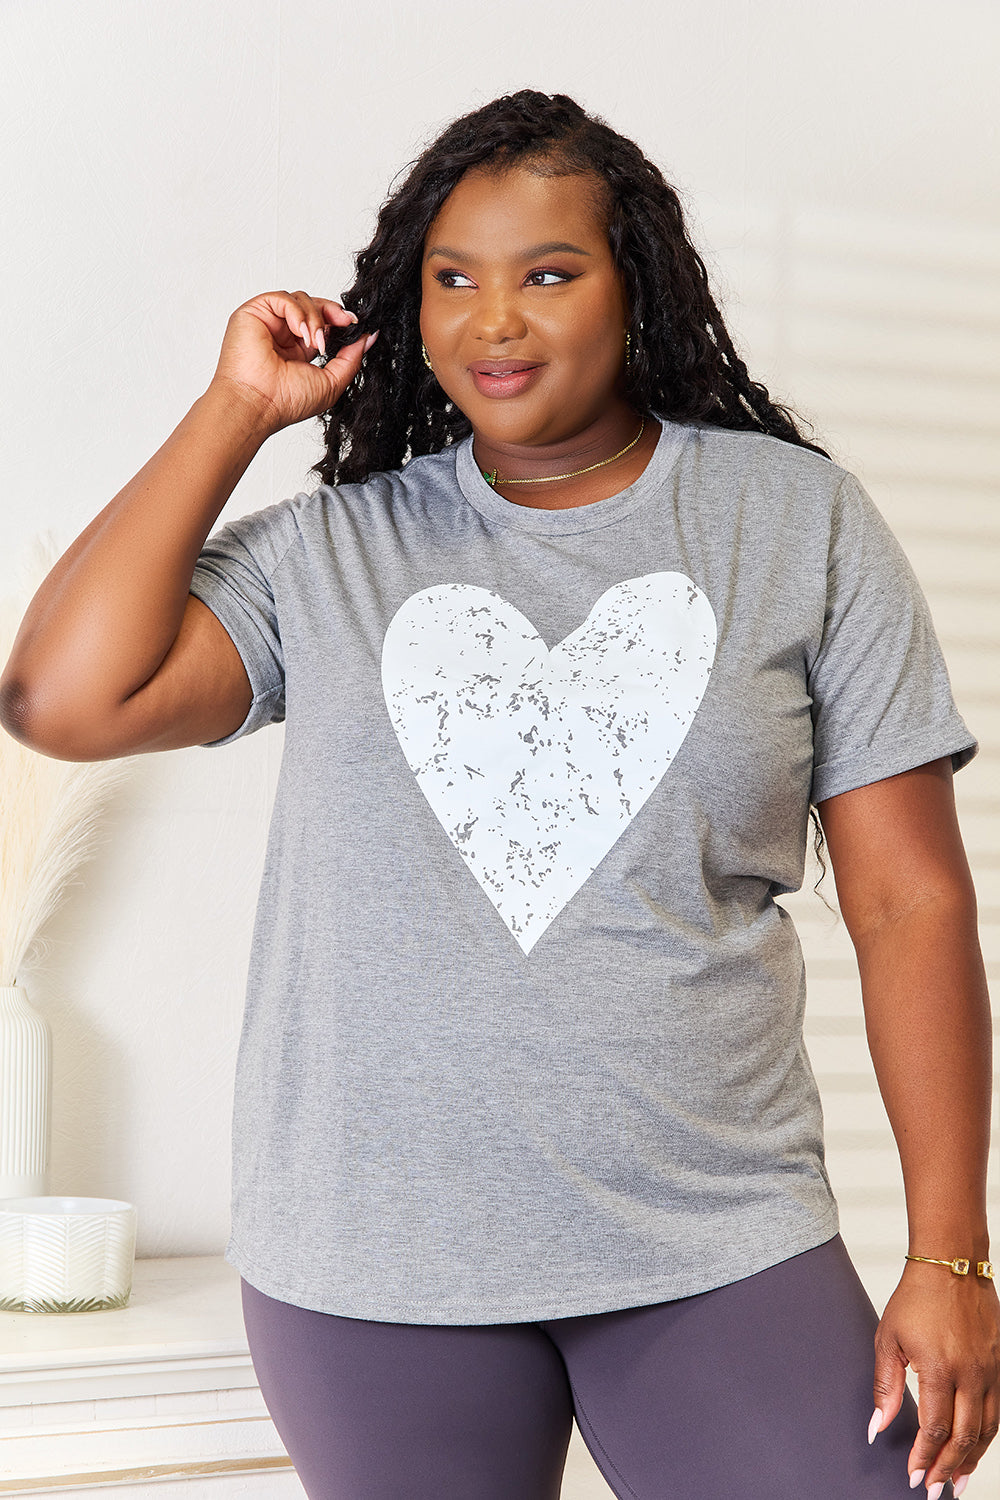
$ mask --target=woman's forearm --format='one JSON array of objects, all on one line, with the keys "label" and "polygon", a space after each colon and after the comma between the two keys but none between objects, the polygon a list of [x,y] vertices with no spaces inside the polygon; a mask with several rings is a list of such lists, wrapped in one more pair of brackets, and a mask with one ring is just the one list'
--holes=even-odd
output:
[{"label": "woman's forearm", "polygon": [[991,1020],[984,967],[978,941],[974,901],[959,889],[950,898],[936,893],[896,918],[888,918],[856,939],[869,1045],[880,1089],[899,1150],[906,1195],[910,1253],[931,1257],[988,1259],[986,1192],[992,1089]]},{"label": "woman's forearm", "polygon": [[820,813],[832,857],[841,909],[857,953],[870,1049],[881,1091],[899,1149],[906,1191],[911,1253],[939,1258],[986,1256],[986,1189],[992,1077],[990,1007],[977,931],[975,894],[955,809],[950,757],[823,802]]}]

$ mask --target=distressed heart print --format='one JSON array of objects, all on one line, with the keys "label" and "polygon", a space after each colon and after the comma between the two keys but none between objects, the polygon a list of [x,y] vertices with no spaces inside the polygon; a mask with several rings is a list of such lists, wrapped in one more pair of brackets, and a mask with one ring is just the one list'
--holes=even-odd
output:
[{"label": "distressed heart print", "polygon": [[401,606],[388,627],[382,652],[382,680],[386,705],[401,747],[428,804],[526,955],[634,819],[672,762],[702,700],[714,658],[717,626],[710,602],[684,574],[662,571],[620,583],[601,596],[583,625],[550,651],[528,619],[500,595],[466,584],[435,586],[416,593]]}]

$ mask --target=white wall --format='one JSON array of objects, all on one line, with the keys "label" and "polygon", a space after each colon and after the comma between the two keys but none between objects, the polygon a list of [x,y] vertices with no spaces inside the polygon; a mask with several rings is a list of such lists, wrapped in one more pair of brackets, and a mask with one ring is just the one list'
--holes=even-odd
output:
[{"label": "white wall", "polygon": [[[454,5],[295,0],[174,0],[170,5],[104,0],[5,0],[0,10],[0,170],[5,196],[0,295],[0,556],[9,564],[38,529],[52,529],[62,551],[164,438],[210,378],[229,311],[255,292],[281,286],[339,295],[391,178],[450,117],[513,87],[569,92],[639,140],[681,190],[732,330],[754,376],[816,424],[817,439],[865,481],[906,545],[931,599],[963,712],[983,741],[981,758],[958,779],[962,815],[980,882],[987,952],[995,975],[1000,955],[1000,716],[997,575],[1000,558],[1000,205],[996,184],[1000,11],[984,1],[720,0],[661,5],[560,0]],[[56,1030],[56,1083],[52,1191],[123,1196],[139,1205],[140,1255],[219,1253],[227,1236],[231,1086],[252,918],[283,731],[275,726],[232,747],[145,756],[111,811],[110,841],[47,934],[57,942],[45,967],[21,978]],[[864,1049],[849,943],[812,897],[795,898],[813,978],[809,1034],[827,1105],[831,1163],[849,1242],[877,1304],[894,1285],[905,1243],[898,1169]],[[275,438],[253,464],[221,519],[301,489],[318,450],[313,426]]]}]

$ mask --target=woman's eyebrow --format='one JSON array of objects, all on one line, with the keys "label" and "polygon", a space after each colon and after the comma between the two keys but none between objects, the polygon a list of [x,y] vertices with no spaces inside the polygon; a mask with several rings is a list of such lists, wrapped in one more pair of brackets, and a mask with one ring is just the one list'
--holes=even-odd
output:
[{"label": "woman's eyebrow", "polygon": [[[579,246],[567,242],[551,241],[527,248],[513,258],[523,260],[529,260],[549,254],[563,252],[588,256],[592,253]],[[426,258],[438,256],[471,264],[475,263],[475,257],[452,247],[439,245],[428,248]]]}]

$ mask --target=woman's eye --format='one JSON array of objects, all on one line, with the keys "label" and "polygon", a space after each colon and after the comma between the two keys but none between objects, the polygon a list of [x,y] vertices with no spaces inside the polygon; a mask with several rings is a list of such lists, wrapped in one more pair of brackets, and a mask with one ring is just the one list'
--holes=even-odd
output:
[{"label": "woman's eye", "polygon": [[537,270],[530,273],[526,280],[532,285],[551,285],[566,282],[573,279],[566,273],[548,270]]},{"label": "woman's eye", "polygon": [[472,280],[463,273],[445,270],[436,273],[436,278],[440,284],[446,287],[460,287],[473,285]]}]

